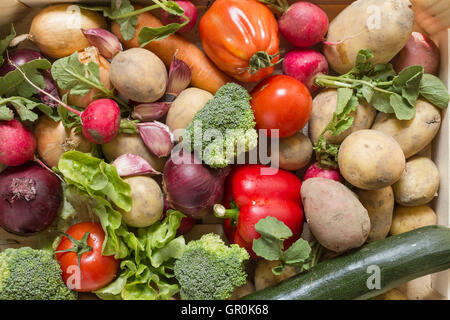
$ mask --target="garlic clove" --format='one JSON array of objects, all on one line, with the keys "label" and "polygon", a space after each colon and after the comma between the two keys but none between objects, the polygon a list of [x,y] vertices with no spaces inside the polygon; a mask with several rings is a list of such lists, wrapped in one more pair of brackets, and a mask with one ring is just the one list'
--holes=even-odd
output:
[{"label": "garlic clove", "polygon": [[170,130],[165,124],[155,121],[151,122],[141,123],[138,124],[138,130],[142,139],[144,143],[150,151],[158,157],[162,157],[169,156],[171,151],[173,147],[173,135]]},{"label": "garlic clove", "polygon": [[111,59],[118,53],[123,50],[123,48],[118,38],[112,33],[104,29],[98,28],[82,30],[87,39],[91,45],[96,47],[99,51],[101,55],[107,59]]},{"label": "garlic clove", "polygon": [[118,172],[119,176],[123,177],[130,176],[146,174],[162,174],[155,170],[146,160],[139,156],[135,154],[124,154],[120,156],[112,163],[116,168]]},{"label": "garlic clove", "polygon": [[142,122],[152,121],[157,120],[164,116],[168,111],[171,104],[170,102],[154,102],[156,103],[142,104],[136,105],[132,113],[132,117]]},{"label": "garlic clove", "polygon": [[192,74],[190,69],[188,65],[184,61],[179,59],[174,56],[170,66],[169,72],[169,76],[168,85],[166,92],[167,95],[178,96],[182,91],[188,87],[190,83],[192,78]]}]

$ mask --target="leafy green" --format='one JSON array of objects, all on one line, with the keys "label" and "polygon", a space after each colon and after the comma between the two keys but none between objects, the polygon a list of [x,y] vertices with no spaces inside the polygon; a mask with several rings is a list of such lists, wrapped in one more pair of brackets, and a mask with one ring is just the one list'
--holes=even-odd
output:
[{"label": "leafy green", "polygon": [[436,106],[442,109],[446,109],[448,107],[450,96],[447,89],[442,81],[438,78],[433,75],[429,74],[424,74],[421,80],[419,88],[420,94],[422,96],[431,103]]},{"label": "leafy green", "polygon": [[167,37],[181,29],[185,24],[172,23],[159,27],[149,28],[151,27],[143,27],[139,33],[138,38],[138,43],[142,46],[140,47],[145,47],[149,42],[154,41],[160,40]]},{"label": "leafy green", "polygon": [[261,237],[253,241],[252,250],[259,256],[267,260],[274,261],[279,260],[280,264],[272,269],[272,272],[277,275],[281,274],[286,266],[291,266],[300,267],[310,258],[311,248],[308,242],[302,239],[299,239],[292,244],[287,250],[284,250],[284,241],[293,235],[291,230],[284,223],[273,217],[269,216],[258,221],[255,225],[255,229],[261,236]]},{"label": "leafy green", "polygon": [[4,62],[4,60],[3,56],[2,56],[8,47],[10,43],[16,36],[16,32],[12,23],[10,26],[10,31],[9,35],[5,37],[6,38],[0,40],[0,64],[1,66]]}]

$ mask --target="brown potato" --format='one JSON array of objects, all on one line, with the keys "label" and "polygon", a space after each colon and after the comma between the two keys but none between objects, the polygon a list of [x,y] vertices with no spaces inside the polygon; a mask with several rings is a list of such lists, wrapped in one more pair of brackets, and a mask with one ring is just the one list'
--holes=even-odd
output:
[{"label": "brown potato", "polygon": [[172,103],[168,112],[166,120],[166,124],[172,132],[178,129],[185,129],[192,120],[197,112],[201,110],[205,106],[206,102],[212,99],[213,95],[207,91],[198,88],[192,87],[186,89],[182,91]]},{"label": "brown potato", "polygon": [[373,52],[374,56],[371,60],[374,64],[381,63],[388,63],[405,45],[408,41],[413,30],[414,20],[414,14],[411,8],[411,2],[408,0],[359,0],[354,2],[343,10],[330,23],[326,41],[333,43],[324,45],[324,53],[331,68],[341,74],[343,74],[351,70],[355,63],[356,58],[359,51],[365,49],[369,49]]},{"label": "brown potato", "polygon": [[357,248],[364,244],[370,232],[370,219],[367,211],[352,191],[342,184],[334,180],[322,178],[310,178],[303,182],[301,189],[301,194],[306,220],[311,231],[314,236],[321,245],[330,250],[337,252],[343,252],[353,248]]},{"label": "brown potato", "polygon": [[304,167],[308,164],[311,159],[313,152],[313,147],[311,142],[309,138],[305,136],[302,132],[298,132],[292,136],[279,139],[279,151],[278,155],[279,165],[280,168],[285,170],[292,171],[298,170]]},{"label": "brown potato", "polygon": [[[309,122],[309,136],[313,144],[316,143],[319,137],[325,128],[332,119],[333,115],[337,107],[337,89],[326,89],[318,94],[313,100],[313,104],[312,113]],[[376,110],[362,99],[355,112],[353,112],[354,121],[351,127],[342,133],[336,136],[334,136],[327,132],[325,136],[328,142],[333,144],[340,143],[349,135],[353,132],[364,129],[370,128],[376,116]]]},{"label": "brown potato", "polygon": [[373,190],[380,189],[393,184],[399,179],[405,167],[405,158],[399,144],[390,136],[379,131],[373,130],[361,130],[353,133],[346,138],[341,145],[339,150],[338,157],[339,168],[344,178],[353,185],[361,189],[368,190]]},{"label": "brown potato", "polygon": [[435,213],[429,206],[425,205],[413,207],[406,207],[397,205],[394,210],[392,225],[390,231],[390,235],[395,235],[403,233],[417,229],[426,226],[431,225],[435,225],[437,222],[437,217]]},{"label": "brown potato", "polygon": [[441,121],[441,115],[439,109],[423,99],[418,99],[415,106],[416,114],[414,118],[410,120],[398,120],[394,114],[379,113],[376,118],[374,123],[371,129],[381,131],[393,137],[400,145],[406,158],[408,158],[416,154],[426,147],[433,139],[436,135],[440,127]]},{"label": "brown potato", "polygon": [[121,210],[123,221],[129,226],[139,228],[144,228],[150,226],[161,218],[164,208],[164,201],[161,189],[154,179],[144,176],[136,176],[134,177],[129,177],[124,179],[125,182],[129,184],[131,188],[132,206],[131,210],[128,212]]},{"label": "brown potato", "polygon": [[259,259],[255,271],[254,280],[255,290],[261,290],[265,288],[271,287],[290,277],[295,276],[296,272],[295,268],[290,266],[286,266],[283,272],[279,275],[274,275],[271,269],[279,265],[279,261],[270,261],[263,259]]},{"label": "brown potato", "polygon": [[113,58],[110,67],[110,80],[115,88],[124,96],[129,99],[139,102],[154,102],[161,98],[165,93],[168,81],[168,76],[166,68],[164,64],[160,58],[150,51],[142,48],[132,48],[119,53]]},{"label": "brown potato", "polygon": [[394,191],[396,202],[403,206],[417,206],[429,203],[437,194],[440,182],[440,177],[438,169],[431,159],[424,157],[413,157],[407,161],[405,169],[400,179],[392,186]]},{"label": "brown potato", "polygon": [[252,282],[250,282],[247,278],[246,284],[240,287],[237,287],[234,291],[232,295],[229,299],[230,300],[237,300],[255,291],[255,288]]},{"label": "brown potato", "polygon": [[367,209],[371,225],[371,229],[366,242],[374,242],[386,238],[391,227],[394,205],[394,196],[392,187],[388,186],[384,188],[376,190],[357,190],[356,193],[363,206]]},{"label": "brown potato", "polygon": [[110,161],[114,161],[118,157],[122,155],[127,153],[134,154],[138,155],[145,159],[156,171],[162,172],[165,164],[166,158],[159,158],[149,151],[138,134],[131,134],[119,133],[113,140],[107,143],[102,145],[102,150],[106,158]]}]

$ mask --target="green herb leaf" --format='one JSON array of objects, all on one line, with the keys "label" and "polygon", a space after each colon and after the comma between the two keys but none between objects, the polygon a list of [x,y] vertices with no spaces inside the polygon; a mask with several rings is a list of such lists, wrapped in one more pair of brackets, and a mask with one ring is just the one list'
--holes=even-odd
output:
[{"label": "green herb leaf", "polygon": [[450,96],[447,89],[442,81],[438,78],[430,74],[424,74],[421,80],[419,90],[420,95],[428,101],[437,107],[444,109],[448,107]]},{"label": "green herb leaf", "polygon": [[388,63],[389,64],[376,64],[370,72],[369,71],[368,78],[370,79],[379,82],[377,81],[383,82],[388,81],[395,77],[396,76],[396,72],[393,68],[392,64]]},{"label": "green herb leaf", "polygon": [[347,105],[351,98],[353,94],[353,90],[348,88],[338,88],[337,91],[338,95],[337,102],[336,114],[340,115],[339,114],[343,113],[344,109]]},{"label": "green herb leaf", "polygon": [[[24,78],[21,72],[17,69],[7,73],[4,77],[0,77],[0,96],[12,96],[16,95],[28,98],[37,92]],[[36,59],[23,64],[20,68],[27,76],[34,83],[41,88],[46,85],[40,72],[41,70],[45,70],[51,68],[51,64],[48,60],[44,59]]]},{"label": "green herb leaf", "polygon": [[60,59],[54,62],[51,71],[53,78],[61,89],[66,90],[70,90],[70,93],[76,95],[85,95],[93,88],[99,88],[104,90],[102,91],[108,91],[103,85],[100,80],[99,68],[98,64],[91,62],[86,65],[79,61],[78,56],[78,52],[76,52],[71,55]]},{"label": "green herb leaf", "polygon": [[408,120],[412,119],[415,115],[415,108],[410,106],[400,95],[394,93],[390,95],[390,103],[392,107],[393,108],[397,119],[402,120]]},{"label": "green herb leaf", "polygon": [[368,61],[374,57],[373,53],[369,50],[360,50],[357,55],[357,57],[355,63],[354,71],[358,72],[359,73],[365,73],[369,71],[372,67],[372,62]]},{"label": "green herb leaf", "polygon": [[284,223],[273,217],[269,216],[258,221],[255,225],[255,229],[261,236],[261,237],[253,241],[252,248],[257,255],[271,261],[280,260],[280,265],[272,269],[274,274],[280,274],[286,265],[291,266],[301,266],[309,257],[311,249],[308,243],[302,239],[298,240],[285,251],[283,251],[283,245],[284,241],[292,236],[292,231]]},{"label": "green herb leaf", "polygon": [[138,37],[138,41],[141,47],[145,47],[149,42],[160,40],[169,36],[177,31],[185,25],[183,24],[175,23],[171,23],[164,26],[152,28],[148,27],[143,27],[140,31]]},{"label": "green herb leaf", "polygon": [[54,109],[46,105],[36,101],[27,98],[16,96],[5,98],[4,99],[0,98],[0,115],[0,120],[8,120],[12,119],[14,115],[12,111],[7,105],[13,106],[22,121],[29,121],[33,122],[38,119],[39,115],[31,110],[38,109],[45,114],[49,116],[53,119],[54,117],[58,118],[54,114]]},{"label": "green herb leaf", "polygon": [[1,66],[4,62],[3,54],[6,50],[8,47],[10,43],[16,36],[16,33],[13,24],[11,24],[10,27],[10,31],[9,35],[4,38],[5,39],[0,40],[0,64]]},{"label": "green herb leaf", "polygon": [[0,106],[0,120],[12,120],[14,118],[14,114],[12,110],[5,106]]},{"label": "green herb leaf", "polygon": [[372,106],[377,110],[384,113],[394,113],[394,108],[391,106],[390,101],[390,94],[385,93],[377,91],[374,91],[371,102]]}]

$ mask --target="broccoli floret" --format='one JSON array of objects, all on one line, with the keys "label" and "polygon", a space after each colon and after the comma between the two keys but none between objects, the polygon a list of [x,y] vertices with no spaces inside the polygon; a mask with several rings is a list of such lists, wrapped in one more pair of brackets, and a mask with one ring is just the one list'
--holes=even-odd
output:
[{"label": "broccoli floret", "polygon": [[49,252],[42,250],[36,250],[29,247],[23,247],[18,249],[14,249],[10,248],[0,253],[0,300],[77,300],[77,294],[65,286],[61,276],[62,272],[58,263]]},{"label": "broccoli floret", "polygon": [[189,242],[182,257],[176,261],[174,270],[176,279],[179,281],[181,288],[180,294],[182,299],[191,300],[225,300],[230,298],[235,288],[245,284],[247,275],[244,270],[243,261],[249,259],[249,255],[246,250],[235,244],[227,246],[217,234],[210,233],[202,236],[200,240],[193,241]]},{"label": "broccoli floret", "polygon": [[246,89],[239,85],[234,83],[228,83],[220,88],[215,95],[213,99],[209,100],[206,104],[195,116],[184,132],[183,140],[189,144],[194,151],[201,151],[203,162],[214,168],[220,168],[225,167],[232,162],[235,157],[256,147],[258,139],[258,135],[255,129],[256,122],[249,102],[251,98]]}]

